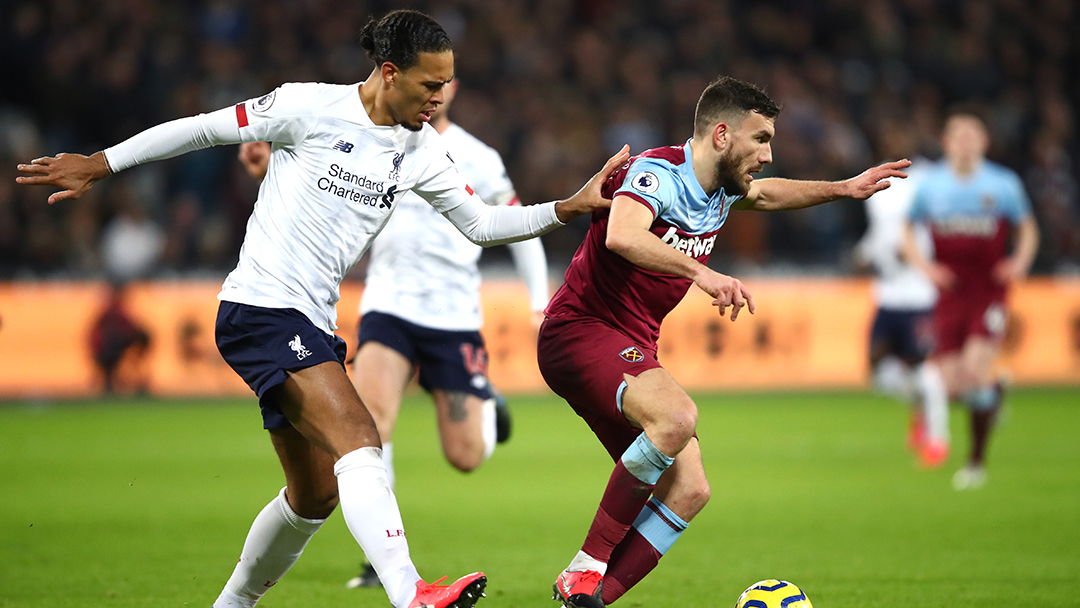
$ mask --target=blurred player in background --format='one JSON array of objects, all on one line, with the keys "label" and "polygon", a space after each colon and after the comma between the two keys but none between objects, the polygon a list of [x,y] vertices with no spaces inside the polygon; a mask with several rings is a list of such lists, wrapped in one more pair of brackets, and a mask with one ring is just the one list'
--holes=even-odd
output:
[{"label": "blurred player in background", "polygon": [[[957,490],[980,488],[986,481],[985,450],[1003,399],[1003,387],[994,374],[994,365],[1006,327],[1006,298],[1008,285],[1027,276],[1037,250],[1039,235],[1021,179],[1012,171],[985,158],[990,142],[985,123],[974,113],[959,110],[947,118],[942,136],[944,158],[926,171],[920,180],[905,231],[904,253],[938,287],[940,294],[934,317],[937,361],[951,397],[961,399],[970,410],[971,448],[967,463],[952,479]],[[914,225],[928,226],[933,239],[934,257],[929,259],[917,245]],[[1017,232],[1012,254],[1007,253],[1013,227]]]},{"label": "blurred player in background", "polygon": [[89,340],[92,357],[102,376],[104,394],[110,395],[115,392],[145,394],[150,387],[150,375],[146,365],[151,343],[151,338],[148,329],[135,318],[128,305],[126,284],[118,281],[110,284],[105,305],[92,324]]},{"label": "blurred player in background", "polygon": [[378,429],[344,370],[345,343],[334,334],[340,282],[385,224],[401,196],[413,190],[477,243],[498,244],[535,237],[577,216],[608,205],[599,192],[605,177],[628,157],[623,150],[578,193],[568,200],[530,206],[487,206],[470,188],[448,157],[440,136],[426,124],[443,100],[443,87],[454,77],[454,57],[449,37],[434,19],[414,11],[394,11],[364,27],[359,40],[376,66],[366,81],[356,84],[293,83],[230,108],[161,124],[94,155],[63,154],[20,165],[18,183],[59,186],[48,202],[79,197],[97,181],[123,169],[214,145],[271,141],[269,167],[248,225],[238,265],[222,285],[216,340],[222,356],[258,395],[264,419],[288,483],[255,519],[234,572],[214,606],[251,607],[291,568],[311,538],[340,502],[347,527],[374,565],[394,608],[469,608],[481,597],[487,578],[477,571],[450,585],[425,584],[410,557],[400,512],[383,464]]},{"label": "blurred player in background", "polygon": [[[393,432],[405,388],[418,369],[420,385],[431,395],[435,405],[442,450],[448,462],[459,471],[470,472],[479,467],[510,434],[510,414],[505,401],[487,381],[488,354],[480,330],[482,325],[479,260],[482,248],[467,239],[418,196],[405,195],[387,225],[372,244],[360,312],[358,351],[352,366],[354,384],[378,426],[390,485],[394,487]],[[435,110],[430,123],[441,135],[449,154],[470,186],[484,202],[492,206],[521,204],[498,153],[451,121],[447,112],[458,87],[455,80],[444,87],[444,102]],[[508,244],[519,274],[527,286],[534,329],[538,328],[549,296],[547,264],[542,243],[539,238]],[[347,586],[378,587],[378,579],[369,563]]]},{"label": "blurred player in background", "polygon": [[696,435],[697,406],[655,358],[661,321],[694,284],[713,297],[722,317],[730,305],[733,322],[744,306],[754,313],[753,297],[740,281],[705,267],[719,230],[731,210],[774,211],[803,208],[843,198],[864,199],[889,186],[888,177],[903,177],[907,161],[882,164],[844,182],[819,182],[753,178],[772,158],[770,144],[779,107],[756,86],[723,76],[706,87],[697,105],[693,137],[683,145],[648,150],[621,167],[605,186],[604,193],[614,199],[610,210],[593,212],[592,225],[566,273],[566,279],[549,304],[538,340],[538,360],[545,381],[586,421],[616,463],[583,546],[554,584],[554,598],[570,608],[596,608],[612,603],[650,572],[711,496]]},{"label": "blurred player in background", "polygon": [[[907,446],[916,452],[922,465],[929,468],[939,467],[946,461],[949,453],[948,397],[940,371],[928,358],[934,349],[932,317],[938,291],[928,278],[904,260],[902,248],[903,235],[919,176],[930,161],[916,158],[908,171],[910,178],[894,183],[892,187],[865,200],[869,228],[855,248],[856,257],[861,264],[871,268],[875,274],[873,294],[877,309],[871,330],[869,351],[875,389],[905,401],[912,407]],[[883,143],[884,153],[888,159],[900,148],[902,156],[913,151],[910,132],[897,128],[886,132]],[[916,239],[921,251],[927,256],[931,247],[928,233],[923,229],[917,229]]]}]

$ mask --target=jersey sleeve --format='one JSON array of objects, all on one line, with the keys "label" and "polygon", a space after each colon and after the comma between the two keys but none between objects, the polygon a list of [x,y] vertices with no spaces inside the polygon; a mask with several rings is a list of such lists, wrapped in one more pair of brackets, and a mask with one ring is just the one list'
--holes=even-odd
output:
[{"label": "jersey sleeve", "polygon": [[655,217],[660,215],[679,199],[679,187],[680,179],[671,165],[665,162],[650,158],[639,158],[632,163],[621,186],[616,191],[613,197],[621,195],[627,196],[649,207]]},{"label": "jersey sleeve", "polygon": [[460,206],[477,195],[467,182],[465,177],[451,157],[443,141],[436,133],[433,128],[425,127],[423,137],[415,144],[415,152],[422,157],[415,166],[416,173],[412,178],[413,183],[412,191],[428,202],[436,211],[443,214]]},{"label": "jersey sleeve", "polygon": [[921,180],[915,189],[910,207],[907,214],[907,219],[913,223],[923,222],[929,218],[929,187],[926,180]]},{"label": "jersey sleeve", "polygon": [[1014,225],[1027,219],[1031,214],[1031,205],[1022,181],[1017,174],[1010,171],[1005,177],[1002,195],[1003,212]]},{"label": "jersey sleeve", "polygon": [[485,203],[494,206],[518,203],[517,196],[504,164],[499,154],[492,149],[487,149],[484,154],[478,154],[472,159],[474,163],[463,167],[463,172],[469,184]]},{"label": "jersey sleeve", "polygon": [[243,142],[267,141],[286,147],[298,146],[305,138],[312,125],[317,121],[318,116],[314,114],[321,85],[314,83],[286,83],[265,95],[236,104],[235,109],[236,124]]}]

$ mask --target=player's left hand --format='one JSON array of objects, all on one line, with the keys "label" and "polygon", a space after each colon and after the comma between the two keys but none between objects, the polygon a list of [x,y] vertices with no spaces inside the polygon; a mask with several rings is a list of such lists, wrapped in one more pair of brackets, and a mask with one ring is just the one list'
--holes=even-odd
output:
[{"label": "player's left hand", "polygon": [[612,200],[602,197],[601,188],[610,176],[624,163],[629,159],[629,145],[624,145],[622,149],[608,160],[600,171],[596,174],[573,196],[556,204],[555,209],[559,220],[564,223],[578,216],[603,208],[609,208]]},{"label": "player's left hand", "polygon": [[906,178],[907,174],[903,170],[911,165],[911,161],[906,159],[889,162],[868,169],[859,175],[844,182],[845,196],[858,200],[864,200],[876,193],[887,188],[891,185],[887,178]]}]

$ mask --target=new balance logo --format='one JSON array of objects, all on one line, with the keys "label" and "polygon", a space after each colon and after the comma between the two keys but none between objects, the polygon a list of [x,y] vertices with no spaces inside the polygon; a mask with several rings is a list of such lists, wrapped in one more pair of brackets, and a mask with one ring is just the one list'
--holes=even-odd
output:
[{"label": "new balance logo", "polygon": [[312,354],[302,343],[299,335],[295,335],[293,340],[289,341],[289,347],[297,353],[298,360],[302,360]]},{"label": "new balance logo", "polygon": [[345,153],[351,153],[354,147],[354,144],[347,142],[343,140],[338,140],[332,148],[335,150],[338,150]]}]

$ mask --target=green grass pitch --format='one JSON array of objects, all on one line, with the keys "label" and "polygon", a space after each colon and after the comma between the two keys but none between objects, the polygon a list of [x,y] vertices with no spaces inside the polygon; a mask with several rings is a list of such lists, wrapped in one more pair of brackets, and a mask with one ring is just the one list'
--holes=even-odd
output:
[{"label": "green grass pitch", "polygon": [[[943,470],[920,471],[903,448],[906,410],[886,399],[863,393],[699,395],[699,431],[714,498],[652,574],[616,605],[632,608],[732,606],[743,588],[762,578],[783,578],[801,585],[817,607],[1077,607],[1080,578],[1080,390],[1031,389],[1014,391],[990,452],[989,485],[976,492],[954,493],[949,483],[967,445],[966,416],[953,410],[954,453]],[[282,478],[252,399],[239,402],[126,401],[62,404],[11,404],[0,408],[0,608],[209,606],[231,571],[251,520],[280,487]],[[580,546],[612,465],[582,422],[556,397],[514,398],[515,434],[480,470],[467,476],[453,471],[440,456],[431,408],[420,395],[412,395],[403,410],[395,442],[398,495],[415,563],[428,580],[483,569],[490,579],[485,607],[551,607],[550,584]],[[380,590],[345,590],[361,557],[339,514],[334,515],[290,574],[261,601],[263,608],[390,605]]]}]

